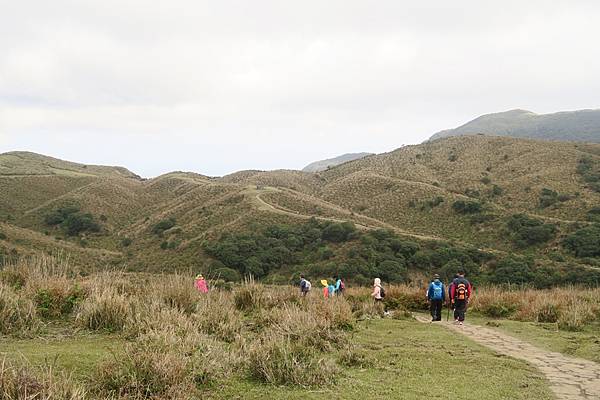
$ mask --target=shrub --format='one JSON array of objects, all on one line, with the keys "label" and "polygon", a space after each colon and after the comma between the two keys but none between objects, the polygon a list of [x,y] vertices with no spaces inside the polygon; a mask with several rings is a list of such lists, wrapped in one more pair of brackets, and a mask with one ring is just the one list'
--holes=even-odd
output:
[{"label": "shrub", "polygon": [[0,231],[0,240],[5,240],[7,239],[7,235],[4,232]]},{"label": "shrub", "polygon": [[540,191],[539,204],[541,208],[546,208],[558,202],[559,193],[555,191],[550,189],[544,188]]},{"label": "shrub", "polygon": [[600,206],[595,206],[597,207],[594,207],[587,212],[587,217],[588,221],[600,223]]},{"label": "shrub", "polygon": [[546,303],[548,304],[544,304],[536,310],[535,317],[535,322],[546,323],[556,323],[559,319],[560,315],[560,311],[556,305],[551,303]]},{"label": "shrub", "polygon": [[322,232],[322,239],[326,241],[335,242],[343,242],[349,240],[350,236],[356,231],[354,224],[350,222],[344,222],[342,223],[330,223],[325,226]]},{"label": "shrub", "polygon": [[586,227],[579,229],[565,238],[562,245],[578,257],[600,257],[600,225],[596,224],[596,225]]},{"label": "shrub", "polygon": [[121,246],[124,247],[128,247],[132,244],[133,240],[130,238],[126,237],[121,240]]},{"label": "shrub", "polygon": [[77,305],[84,299],[86,294],[82,288],[75,284],[71,280],[56,278],[42,282],[43,286],[37,288],[34,296],[34,300],[36,304],[38,313],[44,318],[57,318],[71,313]]},{"label": "shrub", "polygon": [[168,219],[162,220],[154,225],[151,230],[152,233],[158,236],[162,236],[162,235],[165,231],[174,227],[176,223],[176,221],[173,217]]},{"label": "shrub", "polygon": [[491,190],[491,196],[501,196],[503,193],[503,189],[499,186],[494,184]]},{"label": "shrub", "polygon": [[211,274],[218,278],[223,280],[227,282],[239,282],[241,279],[239,272],[231,268],[223,267],[222,268],[218,268],[212,271]]},{"label": "shrub", "polygon": [[92,214],[80,212],[78,207],[74,206],[65,206],[67,207],[62,207],[45,216],[45,224],[52,226],[59,225],[66,235],[71,236],[76,236],[84,232],[100,232],[100,225],[96,223]]},{"label": "shrub", "polygon": [[490,184],[491,182],[491,178],[488,176],[483,176],[485,177],[481,178],[481,182],[486,185]]},{"label": "shrub", "polygon": [[468,201],[458,200],[453,203],[453,207],[454,211],[460,214],[468,214],[477,213],[482,211],[483,207],[481,203],[477,201]]},{"label": "shrub", "polygon": [[507,223],[507,227],[512,233],[512,239],[515,244],[520,247],[524,247],[544,243],[554,238],[557,231],[556,225],[552,224],[545,224],[538,220],[533,218],[531,218],[524,214],[515,214],[510,217]]}]

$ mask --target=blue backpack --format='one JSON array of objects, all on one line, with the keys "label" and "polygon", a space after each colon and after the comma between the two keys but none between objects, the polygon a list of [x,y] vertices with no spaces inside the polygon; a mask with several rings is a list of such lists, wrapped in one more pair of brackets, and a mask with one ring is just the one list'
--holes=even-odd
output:
[{"label": "blue backpack", "polygon": [[435,300],[442,300],[443,298],[443,286],[441,285],[437,285],[433,284],[433,292],[432,299]]}]

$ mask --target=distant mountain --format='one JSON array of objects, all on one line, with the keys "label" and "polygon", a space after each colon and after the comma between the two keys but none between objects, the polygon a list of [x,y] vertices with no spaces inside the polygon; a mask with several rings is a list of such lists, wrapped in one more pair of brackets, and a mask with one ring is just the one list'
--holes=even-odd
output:
[{"label": "distant mountain", "polygon": [[600,110],[584,110],[546,114],[537,114],[529,111],[516,109],[504,112],[483,115],[457,128],[440,131],[429,139],[433,140],[453,136],[480,134],[557,141],[566,141],[600,143]]},{"label": "distant mountain", "polygon": [[313,162],[302,169],[303,172],[319,172],[324,171],[331,167],[336,166],[348,162],[360,159],[373,154],[371,153],[348,153],[334,158]]}]

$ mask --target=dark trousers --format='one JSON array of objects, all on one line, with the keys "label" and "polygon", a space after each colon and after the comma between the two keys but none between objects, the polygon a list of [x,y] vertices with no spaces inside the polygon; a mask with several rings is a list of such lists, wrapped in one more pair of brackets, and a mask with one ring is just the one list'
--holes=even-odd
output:
[{"label": "dark trousers", "polygon": [[430,310],[433,321],[441,321],[442,315],[443,300],[431,300],[430,303]]},{"label": "dark trousers", "polygon": [[467,306],[467,304],[466,300],[455,300],[454,307],[454,319],[459,321],[461,322],[465,320],[465,314]]}]

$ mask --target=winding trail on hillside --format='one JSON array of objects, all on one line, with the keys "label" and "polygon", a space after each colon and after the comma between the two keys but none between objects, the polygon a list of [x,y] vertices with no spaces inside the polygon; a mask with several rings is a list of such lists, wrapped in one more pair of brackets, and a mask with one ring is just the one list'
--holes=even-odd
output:
[{"label": "winding trail on hillside", "polygon": [[[579,400],[600,399],[600,364],[587,360],[566,356],[560,353],[543,350],[528,343],[492,329],[470,324],[460,326],[450,323],[442,322],[441,325],[449,329],[466,336],[476,342],[500,354],[526,361],[540,370],[549,381],[550,387],[558,399],[571,400]],[[417,320],[424,323],[429,323],[429,320],[421,316],[416,316]]]},{"label": "winding trail on hillside", "polygon": [[[253,197],[259,209],[299,218],[306,219],[314,218],[318,220],[336,222],[344,222],[348,221],[353,222],[358,229],[365,230],[388,229],[402,236],[429,241],[447,241],[447,239],[431,235],[427,235],[410,232],[380,220],[361,214],[352,212],[339,206],[317,198],[288,189],[282,189],[270,187],[266,187],[261,189],[250,188],[246,189],[244,193]],[[310,201],[344,214],[349,218],[344,219],[303,214],[297,211],[291,210],[281,206],[272,204],[263,199],[260,195],[270,192],[287,192],[293,194],[300,194],[302,198],[310,198]],[[497,249],[485,248],[478,248],[478,250],[493,254],[506,254],[506,252]],[[473,245],[462,241],[454,240],[454,242],[465,246],[473,247]]]},{"label": "winding trail on hillside", "polygon": [[[326,201],[320,200],[315,202],[335,210],[336,211],[348,215],[349,219],[343,219],[332,217],[326,217],[314,215],[303,214],[297,211],[294,211],[278,205],[274,205],[268,202],[261,197],[262,194],[270,192],[281,192],[282,190],[270,187],[261,189],[247,189],[245,194],[252,194],[259,208],[260,209],[285,215],[288,215],[296,218],[309,219],[314,218],[318,220],[336,222],[340,223],[349,221],[353,222],[358,229],[365,230],[370,230],[386,228],[397,232],[398,234],[423,240],[436,241],[444,240],[438,237],[418,234],[405,231],[392,225],[386,223],[360,214],[352,213],[338,206],[329,204],[325,205]],[[367,220],[374,225],[365,223],[364,221],[357,222],[357,220]]]}]

